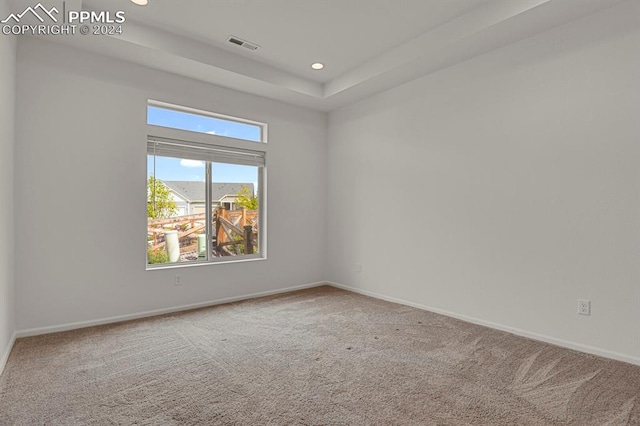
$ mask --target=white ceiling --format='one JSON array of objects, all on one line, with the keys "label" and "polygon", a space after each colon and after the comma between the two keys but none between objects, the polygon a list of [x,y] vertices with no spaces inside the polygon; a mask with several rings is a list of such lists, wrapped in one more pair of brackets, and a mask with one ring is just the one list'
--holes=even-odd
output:
[{"label": "white ceiling", "polygon": [[[627,0],[207,0],[150,0],[147,7],[136,6],[128,0],[82,0],[83,10],[125,10],[127,19],[121,36],[100,36],[50,37],[54,41],[64,43],[165,71],[323,111],[331,110],[419,77]],[[230,34],[257,44],[261,48],[253,52],[226,42]],[[315,72],[309,66],[316,61],[324,62],[325,70]],[[68,0],[69,5],[81,0]]]},{"label": "white ceiling", "polygon": [[[107,8],[113,10],[124,7],[128,18],[167,31],[210,44],[270,65],[304,78],[324,83],[369,60],[479,5],[487,0],[261,0],[229,1],[177,0],[151,0],[146,7],[136,7],[133,3],[120,0],[85,0],[82,4],[91,9]],[[256,43],[262,47],[254,53],[225,42],[230,34]],[[324,62],[326,66],[322,72],[313,71],[309,66],[316,61]]]}]

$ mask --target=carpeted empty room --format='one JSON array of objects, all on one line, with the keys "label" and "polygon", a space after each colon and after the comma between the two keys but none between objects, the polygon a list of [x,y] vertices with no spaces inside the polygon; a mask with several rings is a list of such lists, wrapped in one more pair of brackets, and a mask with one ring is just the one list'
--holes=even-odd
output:
[{"label": "carpeted empty room", "polygon": [[213,425],[640,426],[640,0],[0,0],[0,426]]},{"label": "carpeted empty room", "polygon": [[206,424],[237,425],[279,424],[337,425],[635,425],[640,423],[640,367],[564,349],[429,312],[325,286],[305,290],[158,317],[17,340],[0,385],[0,425],[62,424],[81,425],[133,424],[156,425]]}]

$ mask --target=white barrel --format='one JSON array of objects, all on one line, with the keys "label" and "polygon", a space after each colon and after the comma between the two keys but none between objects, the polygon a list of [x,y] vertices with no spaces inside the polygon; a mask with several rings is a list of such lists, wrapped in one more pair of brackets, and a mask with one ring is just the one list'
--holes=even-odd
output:
[{"label": "white barrel", "polygon": [[180,254],[180,250],[178,236],[178,231],[174,230],[164,231],[165,239],[165,245],[167,252],[169,256],[169,261],[173,263],[179,261]]},{"label": "white barrel", "polygon": [[206,235],[204,234],[199,234],[197,235],[198,241],[198,256],[201,257],[205,257],[206,255]]}]

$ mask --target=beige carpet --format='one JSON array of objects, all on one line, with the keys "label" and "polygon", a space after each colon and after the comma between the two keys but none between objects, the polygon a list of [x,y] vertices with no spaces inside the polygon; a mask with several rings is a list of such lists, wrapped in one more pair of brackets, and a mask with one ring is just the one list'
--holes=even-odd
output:
[{"label": "beige carpet", "polygon": [[18,340],[0,382],[0,425],[290,425],[620,425],[640,425],[640,367],[578,353],[431,313],[327,287],[319,288],[148,319]]}]

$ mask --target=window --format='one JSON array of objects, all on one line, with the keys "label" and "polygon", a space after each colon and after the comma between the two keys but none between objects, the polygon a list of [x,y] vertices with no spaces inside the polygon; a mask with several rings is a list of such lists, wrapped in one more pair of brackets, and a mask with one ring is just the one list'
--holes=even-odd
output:
[{"label": "window", "polygon": [[195,113],[196,110],[184,108],[192,112],[189,112],[158,106],[148,105],[147,124],[201,133],[217,135],[245,140],[255,142],[264,142],[263,129],[263,125],[250,121],[203,112]]},{"label": "window", "polygon": [[253,149],[257,142],[265,142],[266,125],[209,113],[198,114],[192,109],[183,110],[179,107],[149,102],[148,111],[147,167],[147,267],[186,265],[265,257],[265,240],[265,151]]}]

